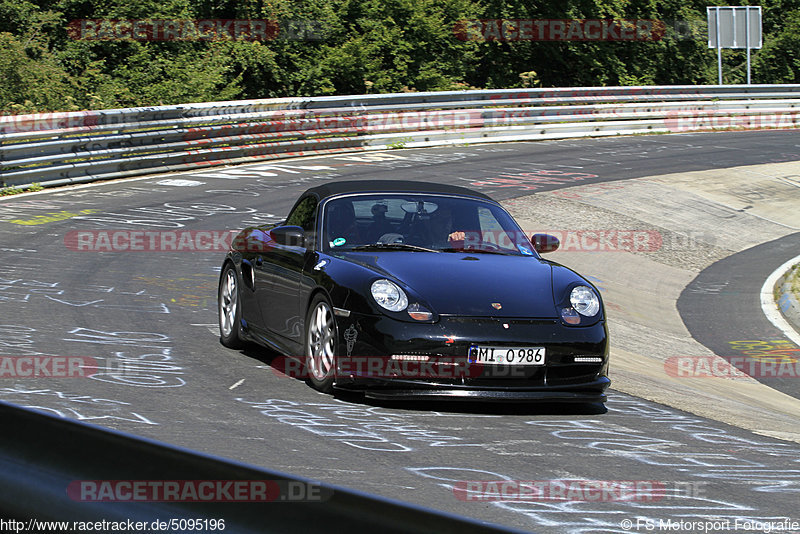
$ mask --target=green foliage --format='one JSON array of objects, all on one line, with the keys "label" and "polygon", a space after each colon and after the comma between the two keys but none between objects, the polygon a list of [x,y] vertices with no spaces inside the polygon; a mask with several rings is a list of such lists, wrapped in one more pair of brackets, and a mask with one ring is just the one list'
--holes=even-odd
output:
[{"label": "green foliage", "polygon": [[14,187],[10,186],[0,187],[0,196],[7,196],[19,194],[26,192],[33,192],[40,191],[44,189],[39,183],[32,183],[29,188]]},{"label": "green foliage", "polygon": [[[251,98],[494,88],[716,83],[716,54],[706,46],[705,7],[708,3],[728,4],[722,0],[577,0],[532,2],[520,0],[145,0],[0,0],[0,114],[63,110],[97,109]],[[68,31],[70,22],[82,19],[265,19],[278,22],[282,30],[276,39],[263,41],[227,40],[146,41],[128,40],[75,40]],[[465,39],[455,31],[459,22],[480,19],[644,19],[665,21],[665,33],[662,39],[643,41],[489,41],[473,38]],[[800,8],[795,0],[775,0],[764,7],[764,48],[752,54],[753,83],[800,83]],[[723,52],[725,83],[743,83],[746,77],[744,52],[727,50]]]},{"label": "green foliage", "polygon": [[[0,31],[0,110],[6,110],[17,113],[54,109],[79,109],[71,96],[73,89],[70,75],[56,56],[48,48],[47,33],[57,26],[58,15],[49,11],[35,11],[33,5],[25,4],[14,6],[6,5],[6,1],[0,5],[0,12],[19,24],[22,30],[16,34],[6,31]],[[7,30],[7,24],[2,24],[3,30]]]},{"label": "green foliage", "polygon": [[800,301],[800,264],[796,264],[792,267],[793,271],[790,280],[790,287],[792,292],[797,300]]},{"label": "green foliage", "polygon": [[388,143],[387,146],[391,149],[401,149],[405,148],[406,143],[413,141],[413,137],[408,136],[399,139],[392,143]]},{"label": "green foliage", "polygon": [[800,10],[795,2],[781,1],[769,6],[764,9],[764,30],[771,30],[770,39],[764,39],[763,48],[755,54],[752,63],[752,83],[800,83],[800,41],[797,37],[800,33]]}]

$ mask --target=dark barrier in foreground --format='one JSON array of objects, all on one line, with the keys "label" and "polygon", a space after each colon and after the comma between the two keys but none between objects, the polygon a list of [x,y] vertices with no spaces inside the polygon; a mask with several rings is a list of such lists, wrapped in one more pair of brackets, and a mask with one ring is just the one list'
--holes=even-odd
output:
[{"label": "dark barrier in foreground", "polygon": [[[477,533],[510,532],[502,528],[281,473],[211,456],[0,402],[0,421],[2,428],[0,442],[0,518],[19,520],[20,531],[42,526],[29,521],[70,521],[69,531],[77,530],[71,522],[109,522],[94,526],[93,530],[111,531],[111,522],[147,523],[146,533],[158,530],[173,532],[337,532],[341,531],[395,533]],[[5,527],[15,530],[9,519],[3,519]]]}]

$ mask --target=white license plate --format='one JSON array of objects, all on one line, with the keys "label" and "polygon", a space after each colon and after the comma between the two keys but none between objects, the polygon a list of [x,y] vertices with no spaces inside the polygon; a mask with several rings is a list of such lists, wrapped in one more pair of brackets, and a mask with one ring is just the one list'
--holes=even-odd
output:
[{"label": "white license plate", "polygon": [[480,363],[490,365],[531,365],[536,366],[545,364],[545,347],[516,347],[482,346],[472,345],[469,350],[468,360],[472,363]]}]

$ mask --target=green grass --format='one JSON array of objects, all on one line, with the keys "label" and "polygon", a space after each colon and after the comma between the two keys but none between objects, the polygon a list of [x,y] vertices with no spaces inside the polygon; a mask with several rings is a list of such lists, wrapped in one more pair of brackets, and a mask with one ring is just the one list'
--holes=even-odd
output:
[{"label": "green grass", "polygon": [[391,149],[401,149],[405,148],[405,143],[413,141],[413,137],[407,136],[409,137],[404,137],[399,139],[395,142],[386,144]]},{"label": "green grass", "polygon": [[800,264],[793,266],[794,271],[789,280],[790,286],[791,291],[796,299],[800,302]]},{"label": "green grass", "polygon": [[30,187],[26,188],[22,188],[18,187],[8,186],[0,188],[0,196],[7,196],[19,194],[27,192],[31,192],[40,191],[44,189],[39,183],[33,183]]}]

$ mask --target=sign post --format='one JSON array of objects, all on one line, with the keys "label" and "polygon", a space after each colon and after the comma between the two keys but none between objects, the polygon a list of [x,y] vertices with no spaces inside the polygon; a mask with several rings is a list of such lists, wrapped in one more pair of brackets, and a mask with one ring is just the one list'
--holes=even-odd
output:
[{"label": "sign post", "polygon": [[707,8],[708,30],[708,48],[717,48],[718,68],[718,84],[722,86],[722,61],[721,48],[727,48],[746,49],[747,55],[747,84],[751,84],[750,49],[760,49],[762,45],[762,39],[761,6],[711,6]]}]

